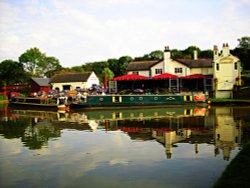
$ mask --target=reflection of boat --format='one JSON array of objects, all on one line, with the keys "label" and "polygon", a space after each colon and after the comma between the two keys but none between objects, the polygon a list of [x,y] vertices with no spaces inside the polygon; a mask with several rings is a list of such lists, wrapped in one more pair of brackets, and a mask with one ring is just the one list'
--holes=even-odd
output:
[{"label": "reflection of boat", "polygon": [[85,100],[73,103],[70,105],[74,108],[96,108],[119,107],[144,106],[152,106],[171,105],[200,104],[204,104],[206,100],[204,94],[174,94],[170,95],[105,95],[99,96],[95,95],[86,97]]},{"label": "reflection of boat", "polygon": [[80,113],[84,113],[88,120],[110,120],[108,121],[117,120],[122,120],[137,119],[141,120],[150,119],[178,117],[184,117],[201,116],[205,116],[206,114],[206,108],[200,108],[190,107],[188,108],[155,108],[151,109],[147,108],[143,109],[129,109],[109,110],[99,110],[91,111],[77,112]]},{"label": "reflection of boat", "polygon": [[66,102],[65,98],[58,97],[57,99],[46,98],[38,97],[15,97],[11,100],[10,104],[13,105],[23,106],[45,108],[49,108],[59,110],[69,110],[69,106],[65,104],[67,103]]}]

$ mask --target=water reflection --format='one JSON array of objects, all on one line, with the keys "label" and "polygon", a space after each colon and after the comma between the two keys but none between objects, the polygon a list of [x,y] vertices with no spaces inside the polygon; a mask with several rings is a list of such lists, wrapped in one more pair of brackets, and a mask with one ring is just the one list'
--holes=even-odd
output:
[{"label": "water reflection", "polygon": [[242,144],[249,140],[249,127],[250,119],[249,114],[250,108],[231,108],[225,107],[207,109],[203,108],[166,108],[94,111],[70,112],[55,112],[26,109],[16,109],[3,106],[0,110],[0,187],[133,187],[156,188],[173,187],[210,187],[224,169],[229,162],[238,152]]},{"label": "water reflection", "polygon": [[61,137],[61,130],[67,129],[72,129],[82,131],[95,131],[98,129],[107,131],[115,131],[119,130],[127,134],[131,140],[142,141],[151,140],[155,140],[165,147],[166,158],[171,159],[174,154],[173,148],[178,147],[177,143],[188,143],[194,145],[193,150],[195,154],[199,154],[199,144],[205,144],[214,145],[214,157],[222,153],[224,160],[230,160],[231,151],[240,146],[242,142],[243,122],[238,112],[236,118],[234,112],[244,109],[249,112],[249,108],[228,108],[224,107],[208,109],[204,108],[167,108],[145,109],[121,110],[84,111],[80,112],[56,112],[21,109],[11,109],[4,105],[0,110],[1,120],[0,133],[3,137],[8,139],[17,138],[21,138],[22,143],[31,150],[36,149],[40,149],[44,146],[48,146],[48,141]]}]

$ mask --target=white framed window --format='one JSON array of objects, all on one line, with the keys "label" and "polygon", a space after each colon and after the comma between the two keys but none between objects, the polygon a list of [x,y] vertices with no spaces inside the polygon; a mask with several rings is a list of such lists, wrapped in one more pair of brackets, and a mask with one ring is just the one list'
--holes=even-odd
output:
[{"label": "white framed window", "polygon": [[155,74],[162,74],[162,69],[155,69]]},{"label": "white framed window", "polygon": [[181,68],[175,68],[175,72],[176,74],[184,72],[183,71],[183,69]]},{"label": "white framed window", "polygon": [[139,72],[137,71],[133,71],[132,74],[137,74],[138,76]]}]

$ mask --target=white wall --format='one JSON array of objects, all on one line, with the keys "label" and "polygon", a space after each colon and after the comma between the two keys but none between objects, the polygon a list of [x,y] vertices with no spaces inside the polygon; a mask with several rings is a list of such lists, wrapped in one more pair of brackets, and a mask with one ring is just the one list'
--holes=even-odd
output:
[{"label": "white wall", "polygon": [[94,84],[99,85],[100,83],[98,78],[94,72],[93,71],[87,81],[86,86],[88,88],[89,88]]},{"label": "white wall", "polygon": [[129,71],[128,74],[134,74],[134,72],[138,72],[138,75],[146,76],[149,77],[149,71],[145,70],[141,70],[143,71]]},{"label": "white wall", "polygon": [[99,85],[100,83],[99,84],[99,80],[98,78],[94,72],[92,72],[87,81],[88,82],[73,82],[57,83],[51,83],[52,87],[53,90],[57,88],[61,91],[63,90],[63,86],[66,85],[70,85],[70,90],[74,90],[79,87],[79,88],[83,89],[87,89],[91,87],[94,84]]},{"label": "white wall", "polygon": [[157,64],[151,67],[151,71],[152,75],[151,74],[152,77],[156,75],[155,72],[156,69],[162,69],[162,73],[164,73],[163,66],[163,61],[162,61]]}]

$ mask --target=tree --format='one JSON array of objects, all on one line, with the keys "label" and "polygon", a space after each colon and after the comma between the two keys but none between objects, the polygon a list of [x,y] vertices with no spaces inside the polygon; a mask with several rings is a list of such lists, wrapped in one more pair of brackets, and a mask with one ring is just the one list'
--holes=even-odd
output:
[{"label": "tree", "polygon": [[237,47],[233,50],[232,49],[232,54],[238,56],[240,60],[243,67],[243,69],[248,70],[250,70],[250,37],[246,36],[239,39],[238,38],[239,43]]},{"label": "tree", "polygon": [[57,72],[61,70],[62,70],[62,66],[60,64],[58,59],[54,57],[45,57],[44,61],[43,70],[39,71],[39,72],[43,72],[42,75],[43,73],[46,77],[50,78],[51,77]]},{"label": "tree", "polygon": [[37,48],[32,48],[28,50],[19,57],[19,62],[23,64],[26,71],[30,73],[31,76],[40,76],[41,72],[39,72],[45,64],[44,61],[46,56],[44,55],[46,54],[41,53],[39,49]]},{"label": "tree", "polygon": [[54,73],[62,68],[59,62],[59,60],[52,56],[48,57],[37,48],[36,47],[28,50],[19,57],[19,62],[23,64],[26,71],[32,76],[42,77],[43,76],[52,76]]},{"label": "tree", "polygon": [[127,69],[129,62],[131,62],[133,59],[129,56],[124,56],[120,57],[117,61],[117,59],[110,59],[107,61],[108,65],[108,66],[112,72],[116,75],[114,76],[119,76],[123,75],[127,73]]},{"label": "tree", "polygon": [[25,83],[27,80],[28,79],[27,74],[24,69],[23,65],[21,63],[11,60],[5,60],[0,63],[0,81],[2,85],[4,81],[7,85],[12,85],[16,83]]},{"label": "tree", "polygon": [[183,53],[184,54],[185,54],[183,58],[194,58],[194,50],[197,50],[197,56],[201,51],[198,47],[194,46],[190,46],[184,50]]},{"label": "tree", "polygon": [[111,80],[114,76],[114,74],[108,67],[104,68],[103,72],[102,73],[102,74],[99,79],[101,80],[99,81],[103,83],[104,81],[104,75],[106,72],[106,81],[107,81]]},{"label": "tree", "polygon": [[102,73],[104,69],[104,68],[108,67],[108,65],[106,61],[99,61],[101,62],[86,63],[87,64],[83,65],[83,69],[86,71],[92,72],[91,71],[95,72],[95,73],[99,79],[102,77]]},{"label": "tree", "polygon": [[159,50],[154,50],[156,51],[153,51],[149,54],[150,58],[150,59],[155,60],[159,60],[163,59],[163,51]]},{"label": "tree", "polygon": [[202,50],[204,51],[200,51],[199,58],[211,58],[212,60],[213,56],[213,51],[211,50]]},{"label": "tree", "polygon": [[72,69],[71,70],[75,72],[84,72],[84,70],[83,66],[74,66],[70,68]]},{"label": "tree", "polygon": [[185,56],[182,52],[176,49],[172,49],[174,50],[171,50],[171,56],[173,59],[182,58]]},{"label": "tree", "polygon": [[239,43],[238,48],[245,49],[250,49],[250,37],[248,36],[244,36],[246,37],[241,37],[243,38],[239,39],[238,40]]}]

